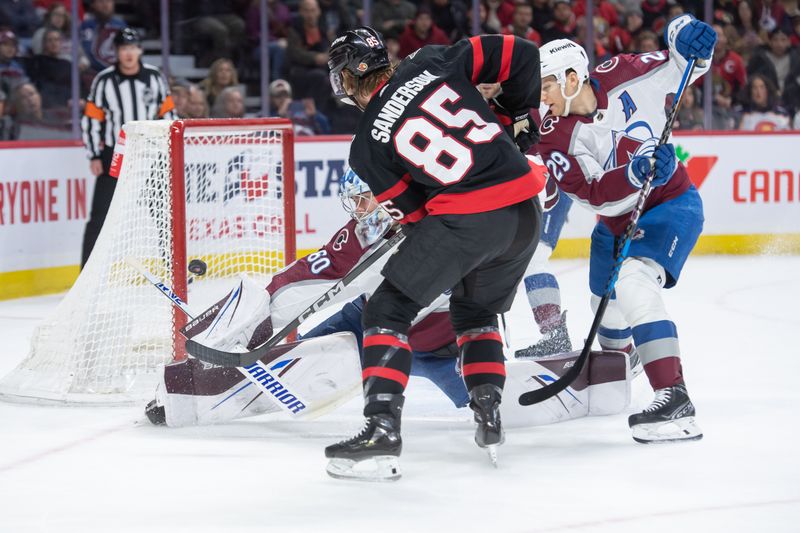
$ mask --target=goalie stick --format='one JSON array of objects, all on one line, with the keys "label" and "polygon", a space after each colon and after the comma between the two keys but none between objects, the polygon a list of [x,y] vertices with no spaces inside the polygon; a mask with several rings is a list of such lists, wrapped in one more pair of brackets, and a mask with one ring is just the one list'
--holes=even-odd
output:
[{"label": "goalie stick", "polygon": [[[572,367],[559,379],[539,389],[522,394],[519,398],[519,403],[524,406],[532,405],[543,401],[565,390],[578,376],[584,367],[615,286],[619,272],[623,262],[627,258],[631,240],[638,226],[638,222],[644,208],[645,203],[650,193],[655,166],[653,165],[639,195],[629,223],[619,245],[614,265],[605,290],[600,302],[582,351]],[[696,59],[692,58],[687,64],[678,88],[658,144],[660,146],[667,143],[685,90],[688,85],[696,64]]]},{"label": "goalie stick", "polygon": [[[248,380],[256,385],[276,404],[281,408],[293,415],[299,415],[304,414],[305,410],[309,404],[282,383],[266,365],[285,354],[287,349],[277,350],[263,361],[257,360],[248,365],[241,365],[249,367],[238,369]],[[138,272],[154,286],[192,321],[196,320],[193,316],[187,305],[172,289],[148,271],[140,261],[132,257],[126,257],[125,262]],[[199,264],[190,263],[190,271],[199,276],[205,275],[206,267],[202,261],[196,260]]]},{"label": "goalie stick", "polygon": [[[384,255],[401,242],[404,237],[402,231],[398,231],[388,239],[374,252],[354,268],[342,279],[324,293],[299,315],[265,343],[251,351],[240,353],[218,350],[201,344],[191,339],[186,341],[186,350],[195,357],[206,362],[225,367],[248,367],[269,353],[280,342],[301,324],[320,309]],[[192,322],[184,328],[190,329]]]}]

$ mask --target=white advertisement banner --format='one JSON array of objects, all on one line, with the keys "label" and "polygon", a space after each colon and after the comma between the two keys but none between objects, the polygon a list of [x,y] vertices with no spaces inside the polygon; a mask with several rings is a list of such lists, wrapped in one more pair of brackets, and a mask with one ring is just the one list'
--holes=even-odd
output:
[{"label": "white advertisement banner", "polygon": [[[94,179],[90,175],[84,150],[79,143],[2,143],[0,151],[0,272],[7,272],[78,264],[84,225],[89,212]],[[679,156],[686,166],[704,201],[706,221],[704,231],[705,235],[735,235],[800,233],[800,134],[735,134],[678,134],[674,140]],[[296,222],[298,251],[320,247],[348,219],[338,200],[338,181],[344,170],[349,150],[349,136],[301,138],[295,144]],[[570,214],[569,221],[562,234],[563,238],[588,238],[595,223],[594,215],[576,206]]]}]

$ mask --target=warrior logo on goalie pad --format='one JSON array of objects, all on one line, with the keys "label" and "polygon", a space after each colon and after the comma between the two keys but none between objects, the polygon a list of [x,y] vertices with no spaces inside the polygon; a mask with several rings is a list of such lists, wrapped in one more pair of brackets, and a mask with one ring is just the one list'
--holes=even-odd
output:
[{"label": "warrior logo on goalie pad", "polygon": [[270,394],[290,411],[295,414],[299,414],[306,409],[306,404],[302,401],[285,386],[276,380],[270,371],[282,368],[284,364],[278,363],[270,369],[265,368],[262,363],[258,362],[243,369],[247,374],[248,378]]}]

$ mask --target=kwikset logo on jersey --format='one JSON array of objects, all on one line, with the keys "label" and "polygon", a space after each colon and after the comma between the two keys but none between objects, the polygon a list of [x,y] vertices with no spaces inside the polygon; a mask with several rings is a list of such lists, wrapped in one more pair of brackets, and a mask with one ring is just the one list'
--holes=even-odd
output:
[{"label": "kwikset logo on jersey", "polygon": [[391,137],[391,129],[395,122],[404,112],[406,107],[421,90],[439,77],[431,74],[426,70],[423,73],[406,82],[395,91],[384,105],[373,123],[374,128],[371,130],[371,134],[374,139],[383,143],[388,143]]}]

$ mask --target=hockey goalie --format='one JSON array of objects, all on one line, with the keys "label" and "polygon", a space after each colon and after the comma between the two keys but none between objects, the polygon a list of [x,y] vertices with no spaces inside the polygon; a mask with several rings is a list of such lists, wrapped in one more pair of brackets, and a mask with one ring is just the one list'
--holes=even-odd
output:
[{"label": "hockey goalie", "polygon": [[[146,413],[151,422],[173,427],[198,424],[212,424],[258,414],[286,412],[293,416],[319,415],[356,396],[361,387],[360,355],[362,348],[361,312],[366,298],[381,281],[380,270],[386,258],[381,258],[329,303],[342,305],[341,309],[309,331],[297,342],[281,345],[279,351],[247,368],[222,368],[192,359],[166,366],[154,400],[147,405]],[[365,183],[349,169],[340,182],[340,200],[351,218],[324,247],[277,272],[265,289],[244,276],[230,293],[217,303],[189,335],[206,345],[227,349],[260,345],[373,252],[389,236],[397,230],[390,216],[375,200]],[[546,424],[589,415],[618,413],[628,406],[630,373],[626,356],[620,352],[595,352],[580,378],[567,391],[538,405],[523,407],[516,400],[519,395],[556,379],[576,360],[577,352],[508,363],[507,399],[500,408],[506,427]],[[443,295],[419,314],[408,336],[413,353],[412,375],[430,379],[457,408],[467,407],[469,398],[458,368],[458,349],[448,314],[448,297]]]}]

